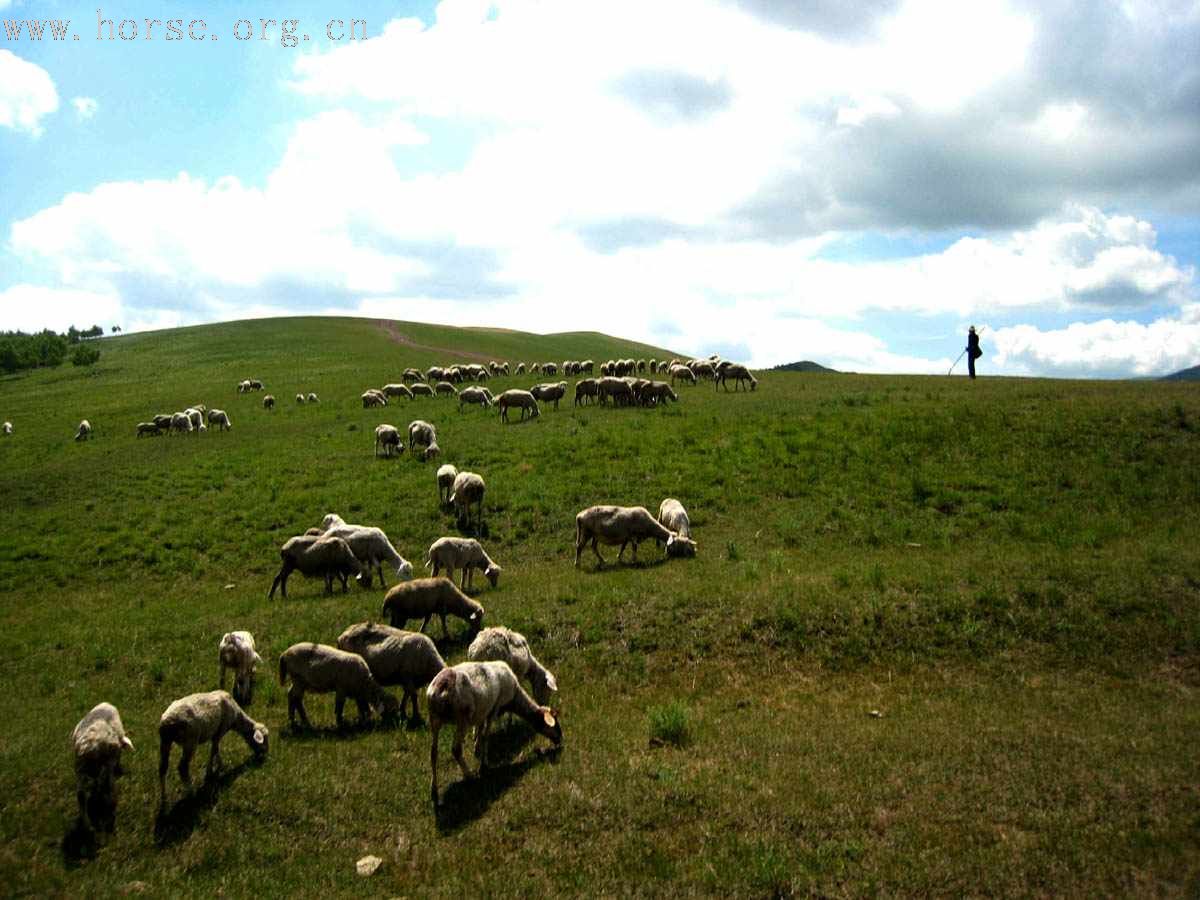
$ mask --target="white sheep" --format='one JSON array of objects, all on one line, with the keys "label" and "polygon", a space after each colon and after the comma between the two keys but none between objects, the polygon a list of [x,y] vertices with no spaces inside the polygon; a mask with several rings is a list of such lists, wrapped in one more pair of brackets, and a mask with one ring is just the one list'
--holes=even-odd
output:
[{"label": "white sheep", "polygon": [[412,577],[413,571],[412,564],[400,555],[382,530],[377,527],[346,523],[339,515],[331,513],[325,516],[320,527],[324,534],[338,537],[345,541],[367,571],[367,582],[369,586],[372,567],[376,571],[381,583],[386,586],[382,567],[385,562],[394,568],[398,578],[404,580]]},{"label": "white sheep", "polygon": [[242,706],[249,706],[252,701],[255,671],[262,662],[261,657],[257,654],[252,634],[247,631],[236,631],[231,633],[225,633],[219,642],[218,653],[220,672],[219,687],[224,690],[227,670],[232,669],[234,673],[234,679],[232,695]]},{"label": "white sheep", "polygon": [[318,395],[314,392],[309,392],[307,396],[307,402],[311,404],[312,403],[318,403],[319,401]]},{"label": "white sheep", "polygon": [[735,382],[735,391],[742,387],[742,382],[748,382],[750,391],[755,391],[757,384],[757,380],[744,365],[730,363],[719,370],[714,389],[718,384],[728,391],[727,380],[732,378]]},{"label": "white sheep", "polygon": [[375,430],[375,456],[379,455],[380,446],[383,447],[385,457],[390,457],[394,448],[399,455],[403,453],[404,448],[399,431],[393,426],[389,424],[379,424]]},{"label": "white sheep", "polygon": [[537,401],[548,402],[553,401],[555,410],[557,410],[559,401],[566,394],[567,382],[562,381],[554,383],[545,383],[536,385],[529,391]]},{"label": "white sheep", "polygon": [[376,681],[382,686],[401,686],[403,690],[399,713],[403,718],[410,698],[412,705],[412,720],[419,719],[418,691],[432,680],[445,664],[433,641],[425,635],[395,628],[380,623],[367,622],[349,626],[337,639],[337,648],[362,656]]},{"label": "white sheep", "polygon": [[476,736],[474,750],[481,771],[486,765],[486,742],[488,730],[496,716],[503,712],[515,713],[557,746],[563,742],[562,728],[551,708],[537,705],[521,688],[513,671],[505,661],[465,662],[442,670],[432,681],[426,691],[431,733],[431,798],[436,807],[438,803],[438,740],[440,728],[445,724],[454,723],[455,733],[452,752],[466,779],[471,774],[463,758],[463,744],[468,728],[474,727]]},{"label": "white sheep", "polygon": [[100,820],[110,832],[115,821],[116,795],[115,779],[124,773],[119,760],[124,750],[134,751],[133,745],[125,733],[119,713],[111,703],[103,702],[96,706],[80,720],[73,730],[72,739],[80,821],[87,830],[94,831],[96,820]]},{"label": "white sheep", "polygon": [[443,537],[435,541],[428,550],[425,567],[432,570],[433,577],[437,577],[442,570],[446,570],[449,577],[453,578],[454,572],[461,569],[461,587],[465,591],[471,588],[473,580],[473,571],[477,569],[482,570],[494,588],[503,569],[491,559],[477,540],[471,538]]},{"label": "white sheep", "polygon": [[239,382],[237,386],[237,393],[247,393],[251,391],[251,385],[249,380],[244,380]]},{"label": "white sheep", "polygon": [[417,445],[428,447],[436,442],[436,429],[434,425],[424,420],[413,420],[408,427],[408,444],[410,451]]},{"label": "white sheep", "polygon": [[414,397],[417,396],[426,396],[431,397],[435,395],[432,387],[425,383],[416,383],[411,386],[411,391]]},{"label": "white sheep", "polygon": [[385,596],[381,614],[388,617],[392,627],[403,628],[410,619],[422,619],[421,634],[425,631],[433,615],[437,614],[441,619],[444,639],[449,637],[446,617],[449,613],[463,619],[467,624],[469,633],[473,635],[482,627],[484,608],[480,604],[468,597],[447,578],[423,578],[416,579],[393,586]]},{"label": "white sheep", "polygon": [[624,507],[608,505],[588,507],[576,515],[576,554],[575,567],[579,566],[582,549],[590,541],[593,551],[602,566],[606,563],[596,547],[599,542],[609,545],[619,545],[618,562],[627,545],[632,543],[635,563],[638,544],[641,540],[653,539],[665,542],[667,555],[684,555],[682,549],[674,547],[677,542],[686,542],[683,546],[692,545],[694,556],[694,543],[659,524],[644,507]]},{"label": "white sheep", "polygon": [[370,570],[365,571],[346,541],[339,537],[327,535],[303,535],[289,539],[280,549],[282,565],[273,582],[268,596],[271,600],[277,587],[281,587],[283,599],[287,597],[286,588],[287,580],[291,573],[296,570],[309,577],[319,576],[324,578],[326,595],[332,594],[332,580],[335,575],[341,579],[344,594],[347,589],[348,575],[353,574],[366,586],[370,585]]},{"label": "white sheep", "polygon": [[445,394],[446,395],[457,396],[458,391],[451,382],[442,380],[436,383],[434,387],[436,394],[441,395]]},{"label": "white sheep", "polygon": [[512,406],[521,408],[521,420],[525,419],[527,411],[532,419],[540,414],[539,407],[533,395],[528,391],[516,389],[510,389],[501,393],[495,401],[500,411],[500,419],[508,422],[508,408]]},{"label": "white sheep", "polygon": [[454,506],[458,520],[466,523],[466,527],[470,528],[471,514],[471,503],[476,504],[477,508],[476,527],[478,531],[482,518],[482,503],[486,488],[483,478],[475,473],[463,471],[458,473],[454,481],[449,502]]},{"label": "white sheep", "polygon": [[178,771],[188,793],[192,791],[190,764],[197,747],[204,742],[212,742],[205,776],[210,776],[221,767],[219,745],[226,732],[233,731],[242,737],[259,760],[267,755],[269,743],[269,730],[266,726],[250,718],[228,692],[220,690],[187,695],[171,703],[161,716],[159,726],[160,748],[159,770],[160,788],[160,811],[166,802],[166,777],[172,745],[178,744],[182,751]]},{"label": "white sheep", "polygon": [[280,685],[286,685],[289,676],[293,682],[288,692],[289,724],[295,727],[295,716],[297,711],[305,728],[311,728],[303,703],[304,693],[335,693],[335,712],[338,729],[344,727],[343,712],[345,701],[348,697],[354,700],[358,707],[360,725],[370,720],[372,707],[379,709],[386,720],[398,716],[399,704],[394,696],[383,690],[372,675],[366,661],[359,655],[326,645],[303,642],[292,645],[280,656],[279,667]]},{"label": "white sheep", "polygon": [[477,404],[486,408],[491,405],[491,394],[487,389],[475,386],[470,386],[460,391],[458,397],[460,404],[460,413],[464,404]]},{"label": "white sheep", "polygon": [[524,636],[505,627],[500,626],[483,629],[472,642],[468,650],[468,660],[481,662],[499,660],[508,663],[518,679],[527,678],[530,684],[532,696],[539,704],[549,705],[554,694],[558,691],[557,682],[553,674],[534,657]]},{"label": "white sheep", "polygon": [[208,411],[208,416],[209,426],[218,426],[221,430],[226,431],[231,429],[231,423],[228,415],[224,410],[214,408]]},{"label": "white sheep", "polygon": [[363,408],[367,408],[387,406],[387,399],[381,392],[374,389],[370,389],[362,393],[361,398]]},{"label": "white sheep", "polygon": [[691,539],[689,516],[684,507],[677,499],[667,498],[662,501],[658,514],[658,522],[669,530],[675,532],[679,537]]},{"label": "white sheep", "polygon": [[92,427],[90,423],[87,419],[83,419],[79,424],[74,439],[76,441],[80,441],[89,439],[92,433]]},{"label": "white sheep", "polygon": [[399,383],[389,383],[382,388],[382,393],[387,397],[405,397],[411,400],[413,396],[412,392],[407,385]]},{"label": "white sheep", "polygon": [[268,394],[263,397],[263,408],[269,410],[273,410],[276,402],[273,395]]},{"label": "white sheep", "polygon": [[439,505],[449,505],[454,481],[458,474],[456,467],[450,464],[446,464],[439,467],[436,477],[438,487],[439,501]]},{"label": "white sheep", "polygon": [[158,425],[154,421],[138,423],[136,427],[136,437],[140,438],[145,435],[156,436],[162,433]]},{"label": "white sheep", "polygon": [[2,427],[2,431],[5,436],[11,435],[13,432],[13,427],[11,421],[4,421]]},{"label": "white sheep", "polygon": [[191,418],[183,412],[175,412],[171,418],[171,431],[181,433],[191,433],[193,429]]}]

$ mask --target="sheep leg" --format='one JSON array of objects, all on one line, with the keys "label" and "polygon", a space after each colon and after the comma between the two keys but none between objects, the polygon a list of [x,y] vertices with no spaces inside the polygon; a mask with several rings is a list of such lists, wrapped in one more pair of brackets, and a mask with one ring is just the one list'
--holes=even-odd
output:
[{"label": "sheep leg", "polygon": [[90,832],[95,830],[93,822],[91,820],[87,810],[88,802],[88,793],[85,787],[83,778],[80,778],[77,787],[77,800],[79,808],[79,818],[85,829]]},{"label": "sheep leg", "polygon": [[439,613],[443,629],[443,638],[448,640],[448,630],[445,611]]},{"label": "sheep leg", "polygon": [[191,741],[186,741],[181,745],[182,753],[178,768],[180,778],[185,787],[186,792],[190,795],[193,791],[193,786],[190,774],[190,764],[196,748],[196,744]]},{"label": "sheep leg", "polygon": [[[420,633],[424,633],[432,617],[433,613],[432,612],[426,615],[419,630]],[[407,620],[406,620],[404,624],[407,624]]]},{"label": "sheep leg", "polygon": [[598,551],[598,536],[593,536],[592,541],[592,548],[594,553],[599,561],[600,565],[603,566],[607,563]]},{"label": "sheep leg", "polygon": [[461,582],[463,591],[466,592],[470,588],[472,581],[472,572],[471,567],[465,566],[462,571]]},{"label": "sheep leg", "polygon": [[269,601],[273,598],[276,588],[280,588],[283,599],[287,598],[286,586],[287,580],[294,566],[290,564],[290,560],[285,559],[281,567],[274,580],[268,596]]},{"label": "sheep leg", "polygon": [[288,693],[289,707],[289,722],[294,728],[294,715],[297,711],[300,717],[301,723],[305,729],[311,728],[303,702],[305,690],[294,681]]},{"label": "sheep leg", "polygon": [[[335,693],[335,713],[336,723],[339,730],[344,727],[344,721],[343,716],[346,697],[340,690]],[[360,708],[360,720],[361,718],[361,706]]]},{"label": "sheep leg", "polygon": [[381,561],[377,560],[376,559],[375,564],[378,576],[382,586],[386,589],[387,585],[383,572],[383,567]]},{"label": "sheep leg", "polygon": [[463,751],[463,745],[467,728],[467,723],[460,719],[456,724],[456,730],[452,747],[452,752],[455,759],[458,763],[465,779],[471,778],[471,773],[465,761]]},{"label": "sheep leg", "polygon": [[371,721],[371,706],[361,695],[354,698],[357,705],[359,715],[358,719],[360,726]]},{"label": "sheep leg", "polygon": [[617,562],[621,562],[624,551],[630,540],[626,539],[622,544],[617,558]]},{"label": "sheep leg", "polygon": [[222,762],[220,756],[219,746],[221,738],[219,734],[211,740],[211,748],[206,771],[206,778],[210,778],[221,770],[222,766]]}]

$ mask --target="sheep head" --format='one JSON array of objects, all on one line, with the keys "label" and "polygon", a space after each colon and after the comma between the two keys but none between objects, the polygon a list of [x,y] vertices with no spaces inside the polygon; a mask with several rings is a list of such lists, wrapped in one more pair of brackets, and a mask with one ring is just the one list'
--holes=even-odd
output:
[{"label": "sheep head", "polygon": [[666,548],[666,552],[669,557],[676,558],[686,558],[695,557],[697,546],[696,542],[688,538],[676,534],[667,539]]},{"label": "sheep head", "polygon": [[497,585],[499,577],[502,571],[502,567],[494,563],[488,565],[484,573],[493,587]]}]

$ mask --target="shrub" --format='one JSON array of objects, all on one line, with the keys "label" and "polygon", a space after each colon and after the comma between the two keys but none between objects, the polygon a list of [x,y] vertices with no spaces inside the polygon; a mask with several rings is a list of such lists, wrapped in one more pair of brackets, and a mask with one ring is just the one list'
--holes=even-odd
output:
[{"label": "shrub", "polygon": [[686,746],[691,741],[690,715],[686,706],[677,700],[664,705],[652,707],[649,712],[650,743],[670,744],[678,747]]},{"label": "shrub", "polygon": [[100,357],[100,350],[94,347],[81,344],[76,347],[71,356],[72,363],[76,366],[89,366],[95,364]]}]

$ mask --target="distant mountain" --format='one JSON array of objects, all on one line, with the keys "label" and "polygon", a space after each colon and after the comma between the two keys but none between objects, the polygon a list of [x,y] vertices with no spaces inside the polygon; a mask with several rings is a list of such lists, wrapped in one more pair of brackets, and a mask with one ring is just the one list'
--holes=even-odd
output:
[{"label": "distant mountain", "polygon": [[776,366],[773,370],[780,371],[840,374],[835,370],[821,365],[812,361],[805,360]]},{"label": "distant mountain", "polygon": [[1169,381],[1196,381],[1200,380],[1200,364],[1162,377],[1160,380]]}]

